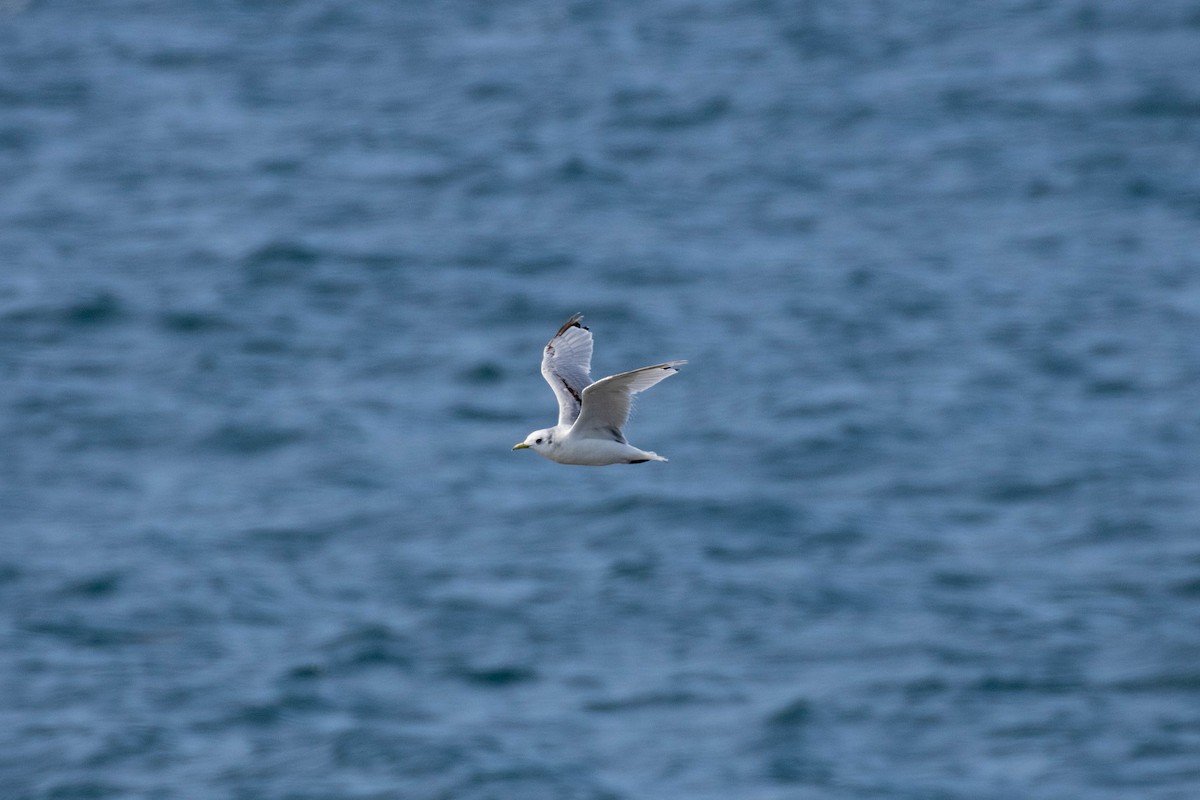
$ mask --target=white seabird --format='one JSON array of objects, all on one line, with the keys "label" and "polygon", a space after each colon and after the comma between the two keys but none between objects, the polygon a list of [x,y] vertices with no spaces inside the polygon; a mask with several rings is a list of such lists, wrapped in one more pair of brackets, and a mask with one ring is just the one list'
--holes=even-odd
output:
[{"label": "white seabird", "polygon": [[668,460],[653,452],[641,450],[629,444],[621,430],[628,420],[632,397],[674,374],[686,361],[670,361],[606,377],[593,383],[590,379],[590,365],[593,348],[593,340],[590,330],[579,323],[584,315],[576,313],[567,321],[545,347],[541,365],[542,374],[557,396],[559,411],[558,425],[535,431],[511,449],[529,449],[557,463],[595,466]]}]

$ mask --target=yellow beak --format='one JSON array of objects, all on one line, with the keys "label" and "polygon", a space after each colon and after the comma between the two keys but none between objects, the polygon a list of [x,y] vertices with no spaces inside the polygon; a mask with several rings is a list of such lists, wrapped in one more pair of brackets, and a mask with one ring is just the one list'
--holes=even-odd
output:
[{"label": "yellow beak", "polygon": [[523,442],[515,445],[512,449],[514,451],[522,449],[529,449],[529,445],[528,445]]}]

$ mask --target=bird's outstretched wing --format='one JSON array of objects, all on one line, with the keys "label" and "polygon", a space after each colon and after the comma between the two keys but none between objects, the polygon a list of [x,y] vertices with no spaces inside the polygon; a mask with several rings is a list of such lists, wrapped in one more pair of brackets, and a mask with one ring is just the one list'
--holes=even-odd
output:
[{"label": "bird's outstretched wing", "polygon": [[579,324],[584,315],[577,313],[567,321],[545,347],[541,367],[541,373],[556,395],[559,407],[559,425],[569,425],[575,422],[580,413],[583,393],[590,383],[590,365],[593,348],[593,339],[589,329]]},{"label": "bird's outstretched wing", "polygon": [[677,367],[688,363],[681,360],[662,363],[603,378],[588,386],[582,394],[582,409],[571,431],[571,435],[586,438],[605,438],[625,442],[621,429],[629,419],[632,395],[642,392],[678,371]]}]

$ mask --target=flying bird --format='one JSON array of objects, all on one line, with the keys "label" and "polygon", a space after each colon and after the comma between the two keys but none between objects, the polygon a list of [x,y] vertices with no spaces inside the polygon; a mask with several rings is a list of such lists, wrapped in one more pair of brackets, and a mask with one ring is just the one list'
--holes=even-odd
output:
[{"label": "flying bird", "polygon": [[629,419],[632,395],[642,392],[678,371],[678,367],[688,362],[681,360],[666,362],[610,376],[591,383],[590,366],[594,340],[589,329],[581,324],[582,314],[577,313],[567,320],[545,347],[540,370],[557,397],[559,409],[558,425],[535,431],[511,449],[529,449],[557,463],[596,466],[668,460],[653,452],[642,450],[629,444],[621,430]]}]

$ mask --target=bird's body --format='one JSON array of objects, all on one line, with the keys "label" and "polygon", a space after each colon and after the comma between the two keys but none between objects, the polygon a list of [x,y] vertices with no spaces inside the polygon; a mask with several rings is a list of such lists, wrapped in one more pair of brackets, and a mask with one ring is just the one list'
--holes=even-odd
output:
[{"label": "bird's body", "polygon": [[543,375],[556,394],[559,404],[559,423],[554,427],[535,431],[512,449],[532,449],[539,454],[558,463],[595,466],[668,460],[663,457],[630,445],[621,431],[628,419],[633,394],[643,391],[676,372],[685,361],[666,362],[607,377],[593,383],[590,379],[592,340],[591,332],[580,324],[582,314],[576,314],[567,321],[545,347],[541,369]]},{"label": "bird's body", "polygon": [[557,427],[536,432],[535,440],[542,437],[543,442],[541,447],[530,444],[526,446],[547,458],[558,463],[579,465],[600,466],[622,463],[640,463],[651,460],[666,461],[667,459],[655,453],[641,450],[624,442],[608,439],[586,438],[572,438],[570,427],[555,426]]}]

